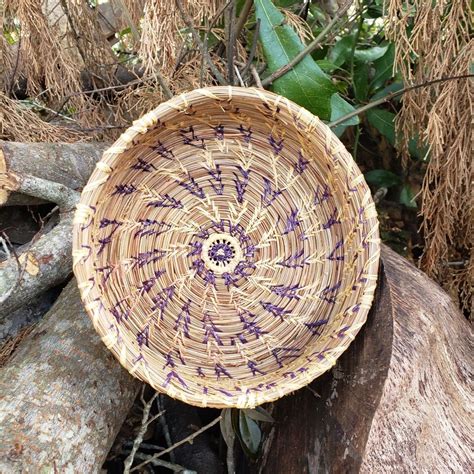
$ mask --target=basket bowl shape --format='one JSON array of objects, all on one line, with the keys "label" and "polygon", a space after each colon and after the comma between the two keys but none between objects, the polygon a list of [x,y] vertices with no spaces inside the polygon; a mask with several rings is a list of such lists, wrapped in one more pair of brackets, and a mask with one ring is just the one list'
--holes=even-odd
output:
[{"label": "basket bowl shape", "polygon": [[104,343],[130,373],[172,397],[197,406],[222,407],[251,407],[276,399],[303,386],[333,366],[365,322],[376,284],[379,255],[378,223],[370,192],[357,166],[337,137],[318,118],[283,97],[262,90],[231,87],[214,87],[185,93],[163,104],[134,123],[103,156],[83,191],[75,216],[73,252],[75,273],[85,307]]}]

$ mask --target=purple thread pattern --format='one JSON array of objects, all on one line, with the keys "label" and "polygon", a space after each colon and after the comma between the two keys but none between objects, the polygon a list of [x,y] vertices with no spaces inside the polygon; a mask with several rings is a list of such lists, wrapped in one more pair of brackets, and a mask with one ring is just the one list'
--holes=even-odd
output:
[{"label": "purple thread pattern", "polygon": [[159,310],[159,319],[162,320],[164,312],[169,302],[172,298],[175,290],[174,285],[169,287],[165,288],[156,296],[152,298],[154,304],[152,307],[152,311]]},{"label": "purple thread pattern", "polygon": [[188,178],[189,182],[185,181],[177,181],[178,185],[182,187],[188,191],[193,195],[201,199],[205,199],[205,194],[203,189],[198,185],[196,181],[188,172]]},{"label": "purple thread pattern", "polygon": [[214,368],[217,379],[220,379],[221,376],[224,375],[227,377],[232,379],[233,378],[230,374],[226,369],[226,368],[221,365],[222,364],[217,363]]},{"label": "purple thread pattern", "polygon": [[182,330],[184,334],[187,338],[190,338],[190,328],[189,326],[191,322],[191,318],[190,309],[191,302],[188,298],[188,301],[181,307],[181,311],[176,319],[176,323],[174,327],[175,330]]},{"label": "purple thread pattern", "polygon": [[239,312],[239,316],[240,320],[243,324],[243,330],[248,332],[250,335],[255,335],[256,339],[268,333],[265,331],[259,326],[257,324],[255,320],[256,316],[252,313],[246,310]]},{"label": "purple thread pattern", "polygon": [[322,290],[320,296],[319,294],[319,298],[331,304],[335,304],[336,302],[337,292],[343,283],[340,281],[333,286],[328,286]]},{"label": "purple thread pattern", "polygon": [[124,195],[129,195],[137,191],[137,189],[134,185],[130,184],[131,185],[125,184],[121,184],[119,185],[115,185],[115,190],[112,194],[112,196],[117,195],[126,196]]},{"label": "purple thread pattern", "polygon": [[166,222],[150,219],[140,219],[139,221],[140,227],[134,235],[134,238],[140,237],[151,236],[151,235],[156,236],[160,235],[167,231],[171,228],[171,225],[166,223]]},{"label": "purple thread pattern", "polygon": [[299,301],[300,297],[297,293],[297,292],[300,288],[301,287],[297,284],[293,284],[295,285],[290,285],[286,286],[282,285],[274,285],[270,287],[271,291],[281,297],[286,297],[290,299],[295,299]]},{"label": "purple thread pattern", "polygon": [[157,249],[152,249],[154,250],[139,253],[137,256],[132,256],[133,263],[133,267],[137,266],[140,268],[151,263],[154,263],[162,259],[166,255],[166,251],[161,250]]},{"label": "purple thread pattern", "polygon": [[280,190],[272,189],[271,181],[267,178],[265,177],[263,178],[264,182],[264,187],[262,197],[262,202],[265,207],[267,207],[273,204],[273,203],[282,192]]},{"label": "purple thread pattern", "polygon": [[302,249],[289,257],[276,264],[287,268],[303,268],[305,264],[306,265],[309,265],[308,258],[310,257],[305,257],[304,254],[304,250]]},{"label": "purple thread pattern", "polygon": [[344,242],[342,238],[341,240],[337,242],[334,248],[330,254],[327,258],[332,261],[343,261],[344,259],[344,255],[335,255],[338,251],[339,249],[343,249],[344,245]]},{"label": "purple thread pattern", "polygon": [[284,365],[283,361],[289,359],[291,360],[299,357],[300,348],[288,347],[279,347],[272,350],[271,352],[277,363],[279,368],[282,368]]},{"label": "purple thread pattern", "polygon": [[289,233],[294,231],[296,228],[300,226],[300,222],[297,217],[299,212],[298,209],[295,209],[291,211],[290,216],[288,216],[286,225],[283,234],[285,235]]},{"label": "purple thread pattern", "polygon": [[203,319],[202,321],[205,332],[203,340],[203,344],[204,343],[208,344],[211,337],[213,338],[218,345],[222,346],[223,344],[222,340],[218,333],[221,332],[216,326],[208,312],[204,312]]},{"label": "purple thread pattern", "polygon": [[283,149],[283,139],[277,140],[272,136],[274,135],[270,135],[268,139],[268,141],[271,146],[273,150],[276,155],[279,155],[280,153]]},{"label": "purple thread pattern", "polygon": [[138,158],[136,163],[131,166],[130,168],[135,170],[147,172],[151,172],[151,170],[156,170],[156,167],[152,164],[141,158]]},{"label": "purple thread pattern", "polygon": [[280,318],[283,322],[285,316],[291,312],[291,311],[285,309],[269,302],[266,302],[260,301],[260,303],[264,309],[274,316]]},{"label": "purple thread pattern", "polygon": [[147,207],[163,208],[167,208],[182,209],[184,207],[181,201],[176,199],[172,197],[168,194],[165,194],[160,200],[150,201],[147,205]]},{"label": "purple thread pattern", "polygon": [[172,160],[174,159],[174,155],[173,151],[166,147],[161,141],[157,141],[157,145],[151,146],[151,149],[156,152],[163,158],[168,160]]},{"label": "purple thread pattern", "polygon": [[326,325],[328,321],[328,319],[324,320],[322,320],[314,322],[308,323],[304,323],[305,326],[309,329],[313,336],[314,335],[321,335],[320,331],[322,326]]},{"label": "purple thread pattern", "polygon": [[236,188],[237,196],[237,200],[241,205],[244,199],[244,195],[250,179],[250,170],[244,170],[240,165],[239,167],[240,176],[234,173],[235,178],[234,183]]},{"label": "purple thread pattern", "polygon": [[216,165],[216,169],[209,169],[208,172],[212,179],[213,180],[209,180],[210,183],[213,189],[217,195],[222,195],[224,191],[224,186],[222,182],[222,172],[220,168],[220,165]]},{"label": "purple thread pattern", "polygon": [[243,126],[241,123],[238,129],[243,136],[243,139],[245,143],[251,143],[252,133],[251,127],[246,128],[246,127]]},{"label": "purple thread pattern", "polygon": [[322,188],[319,184],[317,187],[313,201],[314,205],[318,205],[328,200],[332,196],[330,192],[329,186],[326,183]]},{"label": "purple thread pattern", "polygon": [[298,160],[296,164],[294,166],[295,172],[301,175],[304,171],[305,171],[308,166],[310,162],[304,158],[300,150],[298,153]]},{"label": "purple thread pattern", "polygon": [[186,130],[187,129],[181,129],[180,132],[181,136],[183,139],[183,143],[199,149],[206,149],[205,140],[196,135],[195,131],[193,126],[188,126],[190,127]]}]

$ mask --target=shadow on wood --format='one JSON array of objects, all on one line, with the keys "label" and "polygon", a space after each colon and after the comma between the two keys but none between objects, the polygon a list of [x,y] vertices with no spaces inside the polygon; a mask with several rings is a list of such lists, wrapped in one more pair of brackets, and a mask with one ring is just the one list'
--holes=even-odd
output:
[{"label": "shadow on wood", "polygon": [[379,472],[468,472],[472,465],[472,425],[469,421],[472,410],[472,399],[469,384],[471,377],[472,332],[468,323],[443,290],[407,261],[384,246],[382,256],[383,262],[375,302],[366,324],[350,347],[338,361],[334,369],[303,389],[275,403],[272,413],[276,421],[267,434],[258,468],[260,472],[276,474]]}]

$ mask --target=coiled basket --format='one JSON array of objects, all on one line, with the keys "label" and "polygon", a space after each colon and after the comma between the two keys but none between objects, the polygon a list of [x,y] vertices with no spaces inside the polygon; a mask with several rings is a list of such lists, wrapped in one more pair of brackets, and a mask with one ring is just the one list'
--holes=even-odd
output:
[{"label": "coiled basket", "polygon": [[335,135],[318,118],[283,97],[262,90],[231,87],[216,87],[196,90],[171,99],[135,122],[104,154],[83,191],[75,216],[73,252],[75,273],[85,307],[104,343],[130,373],[170,396],[194,405],[214,407],[251,407],[279,398],[305,385],[334,365],[366,320],[376,284],[379,255],[378,222],[369,189],[353,159]]}]

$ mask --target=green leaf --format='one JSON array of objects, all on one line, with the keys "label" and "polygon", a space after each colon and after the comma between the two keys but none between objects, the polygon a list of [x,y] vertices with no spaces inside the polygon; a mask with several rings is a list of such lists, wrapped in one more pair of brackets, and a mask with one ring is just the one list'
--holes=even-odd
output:
[{"label": "green leaf", "polygon": [[379,169],[368,171],[364,176],[367,182],[377,187],[383,187],[388,188],[400,185],[402,182],[401,178],[392,172],[387,170]]},{"label": "green leaf", "polygon": [[360,101],[364,101],[367,99],[369,88],[369,82],[368,78],[369,74],[369,65],[366,63],[356,63],[354,68],[353,81],[354,95],[356,99]]},{"label": "green leaf", "polygon": [[344,37],[337,42],[331,50],[329,54],[328,60],[339,67],[341,66],[350,59],[354,42],[354,37],[352,35]]},{"label": "green leaf", "polygon": [[390,93],[399,91],[399,90],[403,89],[403,83],[399,82],[394,82],[380,90],[375,94],[371,97],[371,100],[376,100],[381,98],[384,97]]},{"label": "green leaf", "polygon": [[258,406],[254,409],[245,409],[243,410],[247,416],[248,417],[254,420],[258,421],[269,422],[273,422],[275,421],[271,415],[265,410]]},{"label": "green leaf", "polygon": [[387,110],[379,108],[369,109],[366,113],[367,119],[370,125],[377,129],[380,134],[386,137],[389,143],[393,146],[395,146],[395,126],[394,124],[395,114]]},{"label": "green leaf", "polygon": [[[328,120],[330,116],[330,103],[331,97],[336,90],[330,78],[323,72],[310,55],[306,55],[295,67],[273,83],[272,90],[304,107],[322,119]],[[273,4],[270,0],[255,0],[256,17],[260,19],[260,38],[270,74],[285,65],[300,52],[305,48],[295,32],[289,25],[285,24],[285,19],[283,15]]]},{"label": "green leaf", "polygon": [[262,438],[262,434],[260,428],[257,423],[246,415],[244,411],[240,411],[239,415],[239,424],[240,438],[243,444],[243,448],[247,450],[253,458],[258,452]]},{"label": "green leaf", "polygon": [[[367,111],[366,114],[369,124],[378,130],[380,134],[386,137],[388,141],[392,146],[396,147],[395,118],[395,114],[387,110],[379,108],[374,108]],[[412,156],[422,159],[426,153],[426,150],[418,148],[416,139],[411,139],[409,142],[409,151]]]},{"label": "green leaf", "polygon": [[[334,121],[355,110],[353,106],[348,103],[337,94],[333,94],[331,98],[331,121]],[[341,136],[344,131],[348,126],[356,125],[360,122],[358,116],[354,116],[332,129],[333,131],[338,137]]]},{"label": "green leaf", "polygon": [[373,91],[384,85],[387,80],[393,76],[393,68],[395,52],[395,46],[392,42],[388,47],[388,48],[384,55],[375,61],[374,62],[375,74],[370,87]]},{"label": "green leaf", "polygon": [[382,57],[387,51],[390,45],[388,44],[384,46],[375,46],[367,49],[361,50],[354,50],[354,58],[359,61],[366,62],[372,62]]},{"label": "green leaf", "polygon": [[399,200],[401,204],[405,205],[407,207],[412,209],[417,208],[417,204],[415,200],[415,196],[410,186],[408,185],[404,185],[401,191]]},{"label": "green leaf", "polygon": [[324,72],[331,73],[337,69],[339,69],[339,67],[333,63],[330,62],[330,61],[323,59],[321,60],[316,60],[316,63]]},{"label": "green leaf", "polygon": [[220,427],[222,436],[226,444],[229,448],[233,448],[235,437],[235,433],[232,424],[232,409],[222,409],[222,417],[220,421]]}]

